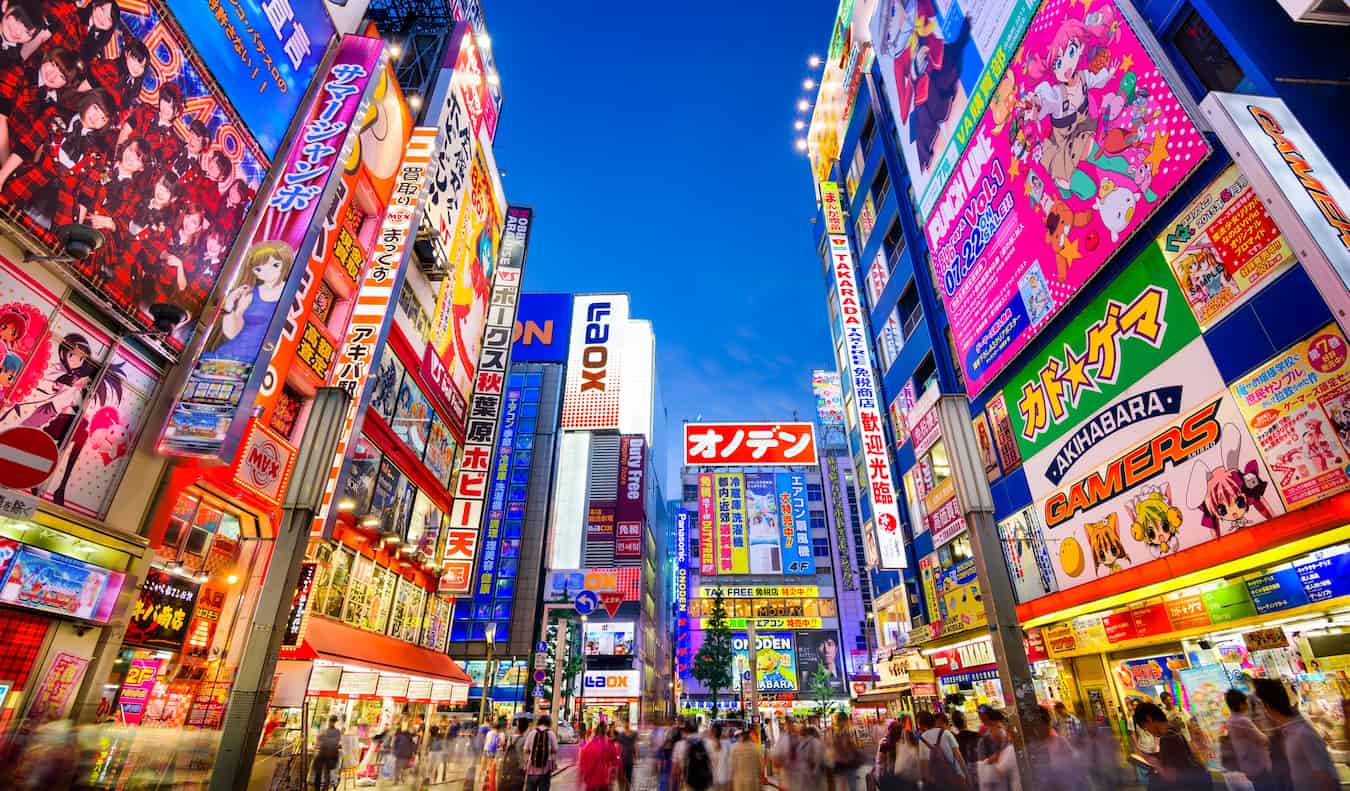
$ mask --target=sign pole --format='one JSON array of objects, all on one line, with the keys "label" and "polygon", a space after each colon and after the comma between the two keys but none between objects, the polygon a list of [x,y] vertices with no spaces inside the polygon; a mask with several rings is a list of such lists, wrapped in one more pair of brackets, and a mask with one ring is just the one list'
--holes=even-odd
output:
[{"label": "sign pole", "polygon": [[750,687],[749,691],[750,711],[747,716],[752,722],[758,715],[758,709],[757,632],[756,614],[752,611],[748,621],[748,644],[747,649],[750,674]]}]

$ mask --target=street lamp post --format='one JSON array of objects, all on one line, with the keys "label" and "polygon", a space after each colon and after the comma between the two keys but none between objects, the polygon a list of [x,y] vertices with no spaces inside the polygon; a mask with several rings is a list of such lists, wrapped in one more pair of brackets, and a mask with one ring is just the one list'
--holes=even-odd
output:
[{"label": "street lamp post", "polygon": [[486,713],[488,700],[491,692],[491,683],[495,676],[492,665],[495,646],[496,622],[487,624],[486,635],[488,649],[484,672],[484,677],[480,701],[479,721],[480,725],[486,722]]}]

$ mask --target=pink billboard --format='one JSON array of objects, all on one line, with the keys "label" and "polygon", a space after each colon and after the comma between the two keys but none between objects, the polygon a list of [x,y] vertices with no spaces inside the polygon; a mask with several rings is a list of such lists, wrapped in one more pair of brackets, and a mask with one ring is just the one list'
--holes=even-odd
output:
[{"label": "pink billboard", "polygon": [[1112,0],[1048,0],[1034,19],[925,227],[934,267],[970,394],[983,390],[1051,320],[1208,155],[1209,147]]}]

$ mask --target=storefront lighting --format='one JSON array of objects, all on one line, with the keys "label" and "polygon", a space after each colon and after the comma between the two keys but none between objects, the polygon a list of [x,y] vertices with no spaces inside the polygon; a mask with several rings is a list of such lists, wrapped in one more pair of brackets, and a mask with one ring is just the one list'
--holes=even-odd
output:
[{"label": "storefront lighting", "polygon": [[232,574],[227,577],[227,583],[231,585],[237,584],[239,579],[237,575]]},{"label": "storefront lighting", "polygon": [[811,79],[806,79],[803,83],[803,88],[808,91],[814,89],[816,85],[815,81]]},{"label": "storefront lighting", "polygon": [[991,638],[987,636],[983,636],[970,639],[957,643],[936,648],[922,650],[922,653],[926,656],[937,654],[959,649],[966,646],[982,642],[990,642]]},{"label": "storefront lighting", "polygon": [[810,109],[810,103],[807,99],[803,98],[798,101],[797,106],[797,111],[804,112]]},{"label": "storefront lighting", "polygon": [[401,45],[392,42],[388,47],[388,51],[390,58],[396,60],[400,58],[403,52]]},{"label": "storefront lighting", "polygon": [[355,500],[349,497],[338,500],[337,507],[340,512],[349,512],[354,511],[356,504]]},{"label": "storefront lighting", "polygon": [[420,109],[422,105],[422,99],[419,95],[413,94],[408,97],[408,103],[410,108],[414,110]]},{"label": "storefront lighting", "polygon": [[807,61],[809,68],[818,68],[821,64],[822,60],[818,55],[811,55]]},{"label": "storefront lighting", "polygon": [[799,131],[804,129],[806,125],[805,121],[798,119],[794,124],[794,129]]},{"label": "storefront lighting", "polygon": [[808,142],[804,139],[797,139],[795,144],[797,151],[806,151],[808,148]]},{"label": "storefront lighting", "polygon": [[378,527],[380,524],[380,520],[378,516],[373,515],[369,515],[361,520],[361,525],[368,528]]}]

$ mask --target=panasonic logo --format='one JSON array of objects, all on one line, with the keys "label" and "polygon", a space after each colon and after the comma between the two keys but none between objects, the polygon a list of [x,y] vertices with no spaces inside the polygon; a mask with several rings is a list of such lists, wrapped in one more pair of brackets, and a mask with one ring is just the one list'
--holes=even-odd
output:
[{"label": "panasonic logo", "polygon": [[607,345],[610,335],[610,326],[609,317],[612,311],[610,302],[596,302],[588,305],[583,336],[584,345],[581,355],[581,392],[596,391],[606,391],[608,359],[608,349]]}]

